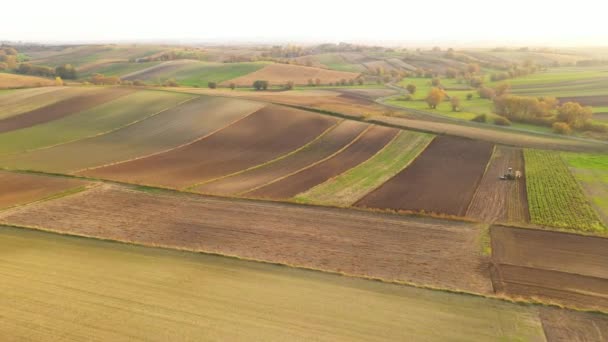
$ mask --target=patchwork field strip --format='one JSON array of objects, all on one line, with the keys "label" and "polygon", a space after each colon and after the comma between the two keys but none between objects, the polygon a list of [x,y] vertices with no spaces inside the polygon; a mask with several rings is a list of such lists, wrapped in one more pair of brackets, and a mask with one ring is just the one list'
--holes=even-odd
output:
[{"label": "patchwork field strip", "polygon": [[488,161],[492,153],[492,144],[484,142],[445,136],[438,136],[429,145],[409,166],[375,190],[356,203],[357,206],[372,208],[385,208],[399,210],[420,211],[462,216],[466,213],[467,208],[483,175]]},{"label": "patchwork field strip", "polygon": [[186,95],[166,92],[150,91],[138,91],[84,111],[70,115],[66,117],[30,127],[0,134],[0,155],[16,153],[57,145],[106,133],[142,120],[150,116],[173,107],[193,97]]},{"label": "patchwork field strip", "polygon": [[492,247],[492,260],[494,265],[493,280],[495,289],[499,292],[526,297],[535,297],[581,308],[592,309],[608,309],[608,245],[608,239],[604,238],[543,230],[518,228],[499,226],[492,226],[490,230]]},{"label": "patchwork field strip", "polygon": [[149,157],[92,171],[85,174],[133,183],[160,185],[175,188],[182,188],[236,172],[269,161],[304,145],[314,139],[337,122],[335,118],[286,107],[270,105],[210,136],[183,147]]},{"label": "patchwork field strip", "polygon": [[[261,108],[264,104],[247,101],[219,98],[200,97],[187,102],[134,124],[106,134],[45,149],[37,150],[13,156],[0,157],[0,165],[14,169],[24,169],[63,173],[68,172],[72,173],[92,168],[163,152],[194,141],[228,125],[237,120]],[[87,173],[83,171],[84,175],[95,175],[95,172]]]},{"label": "patchwork field strip", "polygon": [[221,257],[142,247],[64,236],[29,230],[0,227],[0,243],[2,247],[0,262],[0,304],[3,308],[0,329],[0,340],[74,340],[119,341],[216,340],[245,341],[253,338],[269,341],[366,341],[411,340],[442,341],[449,340],[505,340],[544,341],[542,326],[536,308],[476,297],[415,288]]},{"label": "patchwork field strip", "polygon": [[275,63],[243,76],[226,81],[225,84],[234,83],[239,86],[251,86],[255,80],[266,80],[273,85],[283,85],[290,81],[300,85],[307,84],[309,79],[320,79],[323,84],[345,80],[356,79],[360,73],[346,72],[297,65],[283,64]]},{"label": "patchwork field strip", "polygon": [[496,145],[485,173],[466,212],[466,216],[485,222],[492,223],[498,221],[519,223],[524,222],[529,222],[529,216],[526,192],[525,175],[521,178],[513,181],[499,179],[504,175],[509,167],[513,169],[513,172],[519,171],[524,172],[524,163],[522,149]]},{"label": "patchwork field strip", "polygon": [[52,104],[66,98],[76,95],[81,92],[94,90],[90,88],[53,87],[43,87],[39,88],[31,88],[12,91],[8,94],[0,94],[0,119],[2,119]]},{"label": "patchwork field strip", "polygon": [[407,131],[400,131],[395,138],[373,157],[338,176],[331,179],[295,197],[296,200],[301,202],[340,206],[349,206],[380,186],[385,182],[403,169],[425,149],[435,136]]},{"label": "patchwork field strip", "polygon": [[324,159],[338,152],[350,143],[369,126],[366,124],[355,121],[344,120],[324,135],[300,151],[280,160],[265,165],[236,175],[224,178],[198,186],[195,190],[202,193],[230,195],[239,194],[262,186],[271,182],[276,179],[289,175]]},{"label": "patchwork field strip", "polygon": [[66,99],[16,116],[13,116],[0,120],[0,133],[29,127],[61,118],[96,106],[112,100],[129,94],[136,91],[132,89],[122,88],[101,88],[96,91],[89,94],[84,94]]},{"label": "patchwork field strip", "polygon": [[61,193],[83,187],[87,184],[87,182],[69,178],[45,176],[0,171],[0,210],[15,206],[37,201]]},{"label": "patchwork field strip", "polygon": [[391,215],[384,215],[354,210],[296,206],[287,204],[211,198],[192,195],[174,195],[136,191],[108,185],[103,185],[81,193],[42,203],[36,203],[0,213],[0,223],[39,228],[58,232],[156,246],[219,254],[360,276],[415,283],[479,293],[492,293],[488,260],[480,252],[479,241],[480,228],[466,223],[423,218],[410,218]]},{"label": "patchwork field strip", "polygon": [[594,154],[572,153],[562,153],[561,156],[564,159],[575,178],[582,188],[584,193],[603,221],[604,226],[608,228],[608,154]]},{"label": "patchwork field strip", "polygon": [[136,80],[153,81],[162,75],[176,70],[193,63],[196,63],[196,61],[190,60],[177,60],[173,61],[169,61],[141,70],[139,70],[129,74],[121,76],[121,79],[126,80]]},{"label": "patchwork field strip", "polygon": [[608,316],[599,314],[556,309],[554,308],[540,308],[539,311],[540,316],[547,341],[571,342],[572,341],[605,341],[608,337]]},{"label": "patchwork field strip", "polygon": [[25,75],[4,73],[0,73],[0,89],[8,89],[19,88],[34,87],[55,86],[55,80],[53,79]]},{"label": "patchwork field strip", "polygon": [[288,199],[313,187],[356,166],[372,157],[393,139],[400,130],[378,126],[372,126],[350,145],[339,153],[324,161],[284,178],[257,189],[244,193],[244,196],[273,199]]}]

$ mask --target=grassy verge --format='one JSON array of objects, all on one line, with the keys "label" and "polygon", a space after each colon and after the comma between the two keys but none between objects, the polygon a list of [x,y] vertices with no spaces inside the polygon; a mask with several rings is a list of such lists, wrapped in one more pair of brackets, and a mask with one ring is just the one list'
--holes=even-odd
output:
[{"label": "grassy verge", "polygon": [[294,199],[299,202],[341,206],[351,205],[366,194],[380,186],[406,167],[416,156],[423,151],[433,138],[433,135],[402,131],[395,139],[373,157],[348,171],[313,188],[301,194],[297,195]]},{"label": "grassy verge", "polygon": [[530,214],[532,223],[554,227],[566,230],[600,233],[606,233],[606,229],[601,222],[598,216],[585,197],[582,190],[559,153],[547,151],[524,149],[526,183]]}]

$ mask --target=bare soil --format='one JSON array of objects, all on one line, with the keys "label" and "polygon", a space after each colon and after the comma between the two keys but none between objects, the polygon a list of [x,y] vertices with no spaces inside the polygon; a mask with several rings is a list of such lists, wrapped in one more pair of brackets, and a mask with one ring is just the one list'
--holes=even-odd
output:
[{"label": "bare soil", "polygon": [[501,180],[500,177],[506,173],[509,167],[513,168],[514,172],[520,170],[523,174],[524,168],[524,163],[523,154],[521,149],[502,146],[496,146],[493,154],[485,173],[467,210],[466,216],[485,222],[492,223],[497,221],[510,222],[529,222],[529,216],[526,192],[525,178],[521,178],[513,181]]},{"label": "bare soil", "polygon": [[81,186],[86,184],[86,182],[68,178],[52,177],[42,176],[30,174],[16,173],[0,171],[0,209],[32,202],[36,201],[67,190]]},{"label": "bare soil", "polygon": [[540,316],[547,341],[556,342],[579,342],[602,341],[608,340],[608,315],[581,312],[552,308],[540,308],[539,311]]},{"label": "bare soil", "polygon": [[577,102],[585,106],[608,106],[608,95],[594,95],[590,96],[582,96],[560,97],[558,98],[561,103],[570,102]]},{"label": "bare soil", "polygon": [[342,80],[348,80],[357,78],[360,73],[345,72],[297,65],[283,64],[270,64],[270,65],[251,73],[222,83],[227,84],[234,83],[238,86],[251,86],[255,80],[266,80],[272,85],[283,85],[290,81],[294,82],[295,84],[302,85],[308,84],[308,80],[320,79],[322,84],[327,84],[331,82],[338,82]]},{"label": "bare soil", "polygon": [[288,199],[348,170],[365,161],[373,156],[394,138],[398,131],[397,129],[378,126],[373,126],[347,148],[333,157],[323,162],[301,171],[295,174],[250,192],[245,193],[246,196],[273,199]]},{"label": "bare soil", "polygon": [[104,103],[129,94],[136,90],[124,88],[113,88],[105,89],[105,88],[91,94],[85,94],[54,103],[44,107],[40,108],[15,116],[9,117],[0,121],[0,133],[19,129],[29,127],[62,118],[69,115],[100,105]]},{"label": "bare soil", "polygon": [[344,120],[340,123],[328,133],[300,151],[285,158],[255,169],[208,183],[196,188],[201,193],[230,195],[245,192],[269,183],[276,179],[289,175],[324,159],[337,152],[348,144],[360,134],[368,125],[360,122]]},{"label": "bare soil", "polygon": [[589,309],[608,309],[608,239],[605,238],[534,229],[530,229],[499,226],[492,226],[490,230],[492,247],[492,259],[494,266],[493,279],[495,291],[525,297],[535,297],[577,307]]},{"label": "bare soil", "polygon": [[219,254],[360,276],[380,278],[482,293],[492,293],[488,260],[479,253],[479,228],[467,223],[425,218],[416,218],[365,212],[349,209],[310,207],[257,201],[210,198],[194,195],[179,195],[143,192],[107,185],[103,185],[85,192],[0,213],[0,223],[37,227],[52,231],[148,245]]},{"label": "bare soil", "polygon": [[122,76],[121,79],[126,80],[137,80],[152,81],[156,81],[156,78],[169,73],[182,67],[197,62],[192,60],[176,60],[172,61],[169,61],[141,70]]},{"label": "bare soil", "polygon": [[205,138],[188,145],[148,157],[111,166],[102,171],[112,179],[141,184],[152,184],[175,188],[181,188],[229,174],[266,162],[300,147],[312,140],[338,121],[335,118],[281,106],[270,105]]},{"label": "bare soil", "polygon": [[360,207],[377,208],[388,208],[398,210],[420,211],[463,216],[466,211],[485,170],[487,162],[492,153],[492,144],[484,142],[445,136],[439,136],[432,141],[424,152],[419,155],[410,165],[383,185],[360,200],[355,205]]}]

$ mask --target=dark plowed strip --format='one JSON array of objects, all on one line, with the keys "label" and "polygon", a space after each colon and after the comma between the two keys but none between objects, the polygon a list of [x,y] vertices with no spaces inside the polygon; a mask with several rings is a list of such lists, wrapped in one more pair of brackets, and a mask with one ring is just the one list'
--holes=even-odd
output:
[{"label": "dark plowed strip", "polygon": [[325,135],[299,152],[277,161],[256,169],[200,186],[197,190],[204,193],[223,194],[236,194],[253,189],[268,183],[276,179],[297,171],[311,164],[329,156],[338,151],[349,143],[359,135],[369,125],[355,121],[344,121]]},{"label": "dark plowed strip", "polygon": [[398,131],[397,129],[378,126],[374,126],[361,137],[346,149],[332,158],[288,177],[253,191],[246,194],[247,196],[276,199],[285,199],[290,198],[350,169],[351,168],[367,160],[375,154],[394,138]]},{"label": "dark plowed strip", "polygon": [[548,341],[555,342],[563,342],[604,341],[608,340],[608,315],[604,315],[596,313],[579,312],[575,311],[555,308],[544,307],[540,307],[539,312],[545,334]]},{"label": "dark plowed strip", "polygon": [[492,143],[439,135],[413,163],[379,188],[360,200],[356,205],[362,207],[434,212],[455,215],[464,215],[478,184],[483,176],[486,165],[492,153]]},{"label": "dark plowed strip", "polygon": [[121,179],[128,179],[135,183],[160,185],[168,187],[181,188],[245,169],[266,162],[300,147],[312,140],[338,121],[331,117],[300,110],[279,106],[268,106],[208,137],[186,146],[163,153],[118,165],[114,169]]},{"label": "dark plowed strip", "polygon": [[561,103],[570,102],[577,102],[585,106],[608,106],[608,95],[595,95],[593,96],[582,96],[560,97],[558,98]]},{"label": "dark plowed strip", "polygon": [[0,120],[0,133],[28,127],[58,119],[96,106],[131,93],[136,90],[124,88],[111,88],[109,89],[102,89],[98,92],[74,97],[19,115]]}]

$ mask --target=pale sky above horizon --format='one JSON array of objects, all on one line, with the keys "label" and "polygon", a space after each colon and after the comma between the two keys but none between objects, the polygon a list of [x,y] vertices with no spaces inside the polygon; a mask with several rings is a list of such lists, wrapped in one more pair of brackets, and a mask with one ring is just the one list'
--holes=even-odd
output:
[{"label": "pale sky above horizon", "polygon": [[605,23],[608,6],[601,0],[583,0],[564,2],[540,0],[511,0],[502,2],[477,0],[393,1],[384,0],[364,1],[349,1],[313,0],[291,1],[266,0],[196,1],[186,0],[152,1],[109,0],[94,2],[67,0],[39,1],[25,2],[10,1],[3,4],[0,10],[0,40],[47,42],[193,41],[223,43],[262,42],[345,42],[387,44],[452,45],[456,46],[473,45],[501,46],[512,45],[574,46],[608,46],[608,27]]}]

